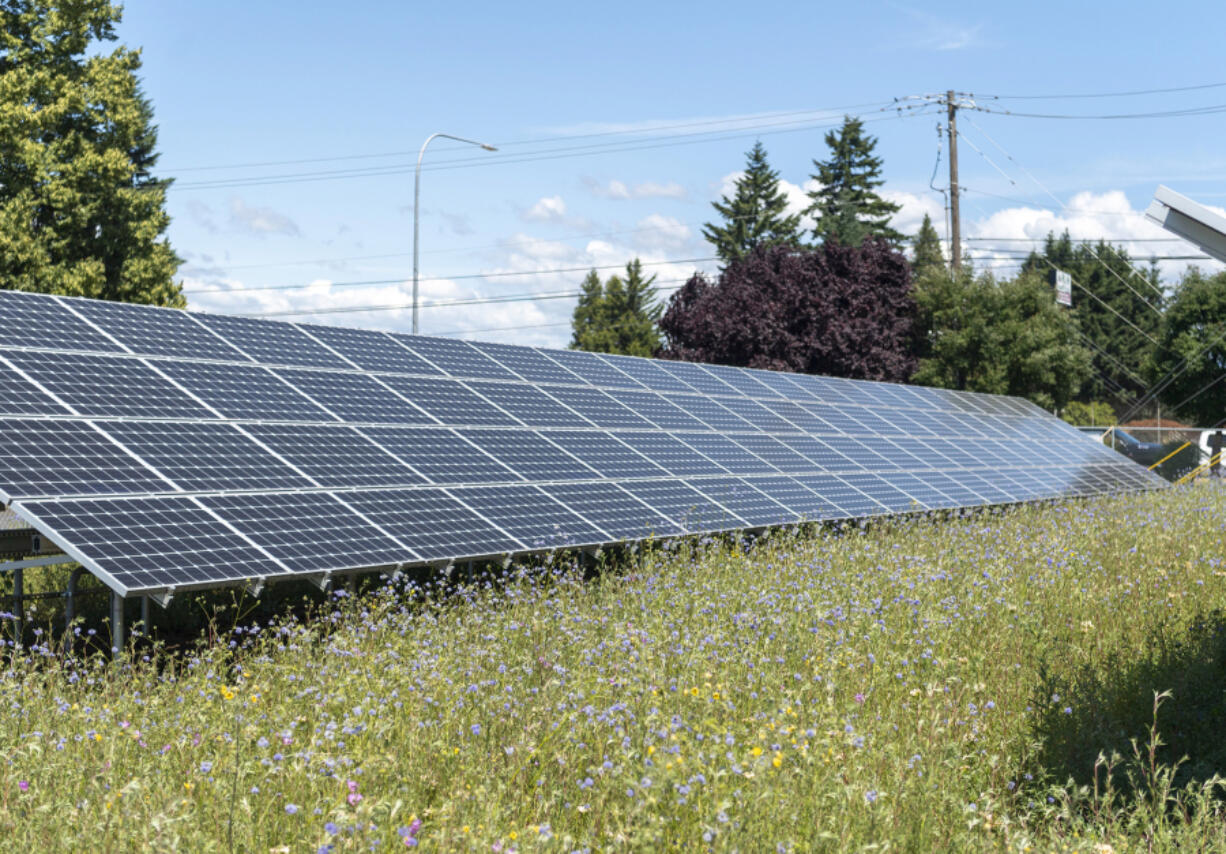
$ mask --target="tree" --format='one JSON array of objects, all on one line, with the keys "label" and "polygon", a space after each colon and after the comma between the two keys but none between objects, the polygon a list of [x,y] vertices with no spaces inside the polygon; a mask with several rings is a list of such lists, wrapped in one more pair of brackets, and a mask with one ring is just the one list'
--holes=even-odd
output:
[{"label": "tree", "polygon": [[640,261],[636,258],[627,264],[624,278],[614,275],[602,284],[595,270],[591,271],[582,283],[582,291],[572,319],[572,349],[650,357],[660,348],[660,337],[656,325],[663,307],[655,296],[654,277],[644,278]]},{"label": "tree", "polygon": [[1048,233],[1042,252],[1031,252],[1021,269],[1048,279],[1055,268],[1069,273],[1073,281],[1073,313],[1084,342],[1093,355],[1092,374],[1078,395],[1084,402],[1112,395],[1130,397],[1145,390],[1144,374],[1151,357],[1153,341],[1159,335],[1163,300],[1156,268],[1141,274],[1135,270],[1125,249],[1107,243],[1073,242],[1066,231],[1059,237]]},{"label": "tree", "polygon": [[758,141],[747,155],[746,171],[736,180],[732,199],[726,196],[712,205],[723,218],[723,224],[709,223],[704,225],[703,233],[725,265],[740,259],[756,247],[764,245],[798,245],[800,241],[799,227],[800,216],[786,216],[787,198],[779,188],[779,175],[769,167],[765,149]]},{"label": "tree", "polygon": [[808,194],[813,202],[805,212],[816,218],[814,237],[818,243],[834,242],[847,246],[858,246],[868,237],[884,238],[892,248],[900,248],[905,237],[890,226],[889,221],[901,206],[884,200],[875,190],[884,183],[880,176],[883,160],[873,154],[877,139],[863,133],[863,121],[846,115],[838,134],[832,131],[824,136],[831,153],[828,160],[813,162],[817,170],[811,177],[821,186]]},{"label": "tree", "polygon": [[1161,392],[1162,402],[1181,419],[1197,425],[1214,426],[1226,419],[1226,273],[1207,276],[1194,267],[1182,277],[1166,310],[1158,344],[1147,367],[1147,376],[1152,384],[1171,379]]},{"label": "tree", "polygon": [[174,306],[186,304],[174,277],[179,262],[164,235],[170,219],[165,211],[166,182],[154,178],[156,135],[151,106],[139,87],[140,53],[121,46],[106,54],[93,43],[113,41],[122,10],[106,0],[5,0],[0,5],[0,281],[5,288]]},{"label": "tree", "polygon": [[919,231],[913,240],[913,255],[912,266],[916,279],[932,274],[943,274],[946,268],[940,237],[933,224],[929,215],[925,212]]},{"label": "tree", "polygon": [[1079,342],[1075,319],[1055,303],[1053,291],[1042,276],[1027,274],[998,282],[988,273],[977,277],[965,271],[959,275],[929,275],[918,284],[915,295],[919,310],[921,360],[911,381],[920,384],[953,389],[1022,396],[1049,410],[1063,407],[1077,394],[1090,372],[1090,354]]},{"label": "tree", "polygon": [[862,246],[850,247],[831,242],[809,250],[781,246],[762,246],[727,267],[713,283],[697,273],[671,298],[659,324],[667,342],[659,356],[666,358],[877,380],[905,381],[913,371],[911,273],[907,260],[882,240],[867,240]]}]

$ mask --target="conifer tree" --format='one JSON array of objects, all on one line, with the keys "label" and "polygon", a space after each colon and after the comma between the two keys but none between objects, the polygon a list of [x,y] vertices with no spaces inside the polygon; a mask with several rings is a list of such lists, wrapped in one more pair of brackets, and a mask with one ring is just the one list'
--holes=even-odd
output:
[{"label": "conifer tree", "polygon": [[107,54],[100,43],[114,41],[122,7],[105,0],[5,0],[0,5],[0,139],[0,287],[174,306],[185,305],[180,288],[173,280],[179,262],[164,235],[169,222],[164,198],[169,182],[154,178],[156,135],[151,106],[141,91],[137,74],[141,66],[140,53],[120,46]]},{"label": "conifer tree", "polygon": [[918,279],[932,273],[941,273],[945,271],[945,265],[940,238],[929,215],[925,212],[919,231],[913,239],[913,248],[914,254],[912,262],[914,278]]},{"label": "conifer tree", "polygon": [[875,192],[884,182],[880,176],[883,160],[873,154],[877,139],[863,133],[863,121],[847,115],[838,133],[831,131],[824,136],[831,156],[825,161],[813,161],[818,171],[810,176],[821,186],[808,194],[813,203],[804,211],[816,219],[814,238],[817,243],[832,241],[841,245],[857,247],[868,237],[884,238],[894,249],[901,246],[904,236],[889,225],[891,217],[900,209],[899,205],[887,201]]},{"label": "conifer tree", "polygon": [[589,351],[651,357],[661,344],[657,325],[663,306],[655,295],[655,275],[645,279],[639,258],[627,264],[624,277],[615,274],[602,284],[595,270],[591,271],[582,283],[582,292],[572,320],[573,336],[570,348]]},{"label": "conifer tree", "polygon": [[725,196],[713,206],[723,219],[723,223],[707,223],[703,230],[705,238],[715,247],[716,253],[725,265],[741,259],[757,246],[784,245],[795,246],[800,244],[800,217],[784,215],[788,200],[779,187],[779,174],[768,165],[766,150],[758,141],[747,155],[746,170],[736,182],[732,197]]}]

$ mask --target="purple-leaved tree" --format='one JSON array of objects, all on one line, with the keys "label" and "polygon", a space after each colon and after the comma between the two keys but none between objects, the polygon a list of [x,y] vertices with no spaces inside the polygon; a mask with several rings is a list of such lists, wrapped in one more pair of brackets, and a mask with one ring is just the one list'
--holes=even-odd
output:
[{"label": "purple-leaved tree", "polygon": [[911,270],[906,258],[881,239],[867,240],[859,247],[840,246],[832,241],[812,250],[778,246],[759,247],[740,260],[729,264],[714,282],[697,273],[671,297],[659,324],[667,342],[657,356],[665,358],[864,379],[905,382],[916,369],[913,326],[916,310],[911,294]]}]

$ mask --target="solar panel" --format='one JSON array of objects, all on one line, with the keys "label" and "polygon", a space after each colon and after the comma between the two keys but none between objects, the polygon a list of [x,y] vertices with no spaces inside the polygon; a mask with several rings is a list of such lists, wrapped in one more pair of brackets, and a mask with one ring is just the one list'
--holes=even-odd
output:
[{"label": "solar panel", "polygon": [[298,492],[201,496],[200,502],[255,544],[297,573],[328,572],[396,565],[418,559],[415,554],[346,506],[337,497],[327,493]]},{"label": "solar panel", "polygon": [[1160,487],[1162,480],[1023,400],[843,379],[279,322],[0,291],[0,499],[122,595],[232,583],[256,578],[385,568],[692,533]]},{"label": "solar panel", "polygon": [[240,365],[226,365],[184,361],[176,362],[159,362],[159,368],[177,384],[229,419],[304,421],[335,421],[336,418],[265,368]]},{"label": "solar panel", "polygon": [[134,352],[139,354],[234,361],[250,361],[242,353],[197,321],[193,315],[185,311],[173,309],[154,310],[144,306],[122,303],[87,300],[67,301],[67,306]]},{"label": "solar panel", "polygon": [[236,348],[262,364],[306,367],[349,368],[353,366],[290,323],[267,321],[250,318],[223,315],[196,313],[194,317]]},{"label": "solar panel", "polygon": [[379,373],[391,373],[440,376],[441,372],[386,333],[341,327],[298,324],[300,330],[340,355],[361,369]]},{"label": "solar panel", "polygon": [[133,358],[84,354],[16,351],[8,354],[8,359],[21,371],[81,415],[148,417],[181,417],[212,418],[213,414],[141,361]]},{"label": "solar panel", "polygon": [[250,438],[234,425],[223,423],[152,421],[107,421],[98,423],[98,428],[186,491],[285,489],[309,487],[311,482]]},{"label": "solar panel", "polygon": [[0,290],[0,348],[37,346],[47,348],[101,352],[122,352],[123,348],[65,306],[86,301],[81,300],[61,302],[54,298],[8,290]]},{"label": "solar panel", "polygon": [[318,485],[328,487],[405,486],[425,482],[423,477],[352,427],[325,425],[290,425],[254,424],[245,426],[244,430]]},{"label": "solar panel", "polygon": [[6,504],[14,499],[67,495],[107,495],[174,491],[170,484],[143,465],[84,421],[5,419],[0,422],[4,441],[0,443],[0,491]]}]

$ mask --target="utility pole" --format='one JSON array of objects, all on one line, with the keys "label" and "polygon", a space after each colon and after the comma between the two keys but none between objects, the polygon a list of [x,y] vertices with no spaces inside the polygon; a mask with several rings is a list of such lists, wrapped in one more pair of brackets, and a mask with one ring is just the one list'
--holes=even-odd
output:
[{"label": "utility pole", "polygon": [[958,183],[958,163],[956,117],[957,107],[954,90],[948,90],[946,96],[948,123],[947,127],[949,144],[950,200],[951,224],[951,271],[955,276],[960,270],[961,264],[959,188]]}]

